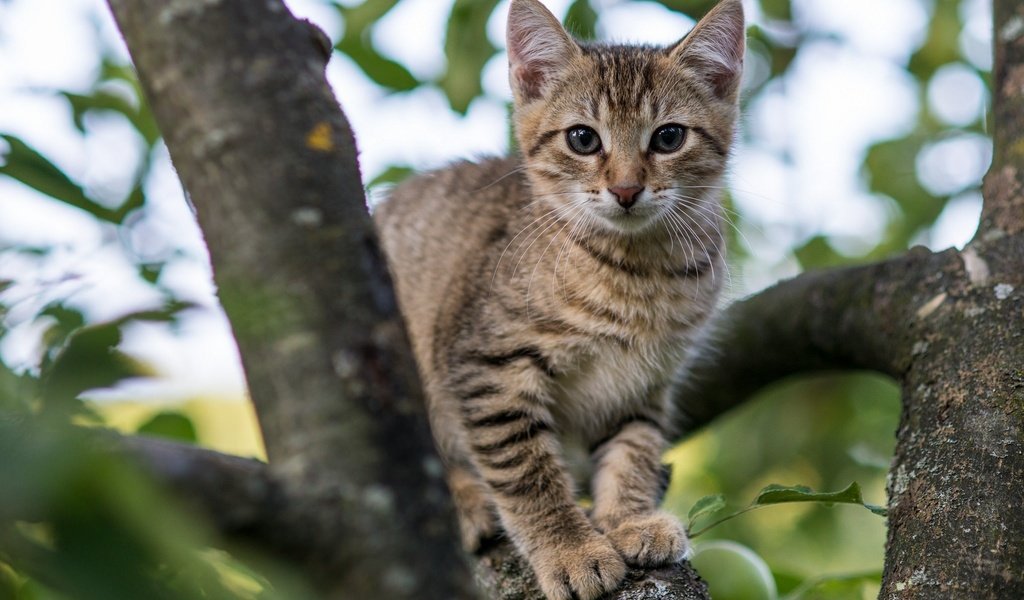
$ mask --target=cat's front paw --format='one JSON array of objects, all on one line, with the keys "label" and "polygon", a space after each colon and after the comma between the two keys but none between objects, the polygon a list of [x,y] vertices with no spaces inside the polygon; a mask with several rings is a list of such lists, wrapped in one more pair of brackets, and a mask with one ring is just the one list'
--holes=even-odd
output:
[{"label": "cat's front paw", "polygon": [[620,554],[605,538],[595,532],[582,543],[556,546],[546,551],[537,552],[531,560],[541,588],[549,600],[593,600],[618,588],[626,572],[626,567]]},{"label": "cat's front paw", "polygon": [[641,567],[652,567],[682,561],[690,552],[690,545],[684,528],[677,518],[667,512],[660,511],[650,514],[640,515],[624,520],[607,534],[609,540],[630,565]]}]

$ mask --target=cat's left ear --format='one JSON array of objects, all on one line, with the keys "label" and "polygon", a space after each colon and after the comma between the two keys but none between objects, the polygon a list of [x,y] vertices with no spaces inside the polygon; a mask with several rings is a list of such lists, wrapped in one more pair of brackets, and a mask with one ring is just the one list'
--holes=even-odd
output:
[{"label": "cat's left ear", "polygon": [[720,99],[732,101],[736,100],[742,73],[745,47],[745,25],[744,12],[741,0],[722,0],[696,25],[692,31],[671,49],[671,55],[685,67],[691,68],[710,83],[715,93]]},{"label": "cat's left ear", "polygon": [[581,53],[580,48],[561,25],[556,17],[537,0],[512,0],[509,12],[507,28],[507,39],[510,83],[517,100],[530,101],[541,97],[545,87],[561,73],[573,59]]}]

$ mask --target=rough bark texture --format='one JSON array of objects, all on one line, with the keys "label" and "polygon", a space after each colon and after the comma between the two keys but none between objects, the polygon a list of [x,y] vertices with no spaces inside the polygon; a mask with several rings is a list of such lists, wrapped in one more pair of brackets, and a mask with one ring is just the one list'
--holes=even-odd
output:
[{"label": "rough bark texture", "polygon": [[[233,323],[271,460],[269,467],[170,445],[141,444],[132,449],[155,473],[184,489],[227,532],[247,531],[264,546],[289,553],[318,580],[328,596],[363,598],[450,598],[470,596],[469,576],[457,552],[439,466],[430,447],[415,369],[363,202],[352,134],[323,79],[324,44],[313,28],[291,19],[279,0],[175,0],[171,2],[111,1],[180,173],[197,206],[226,310]],[[871,369],[900,380],[904,404],[889,484],[891,510],[882,598],[1024,598],[1024,204],[1024,4],[1019,0],[996,0],[995,159],[986,181],[982,226],[968,249],[935,253],[917,249],[883,263],[800,276],[733,306],[719,320],[716,354],[699,357],[690,367],[691,381],[679,398],[681,432],[691,432],[780,378],[821,369]],[[475,580],[490,598],[539,600],[528,570],[505,544],[489,550],[476,564]],[[686,565],[667,570],[633,574],[617,599],[707,598],[704,585]],[[239,504],[227,503],[210,485],[212,472],[239,494]]]},{"label": "rough bark texture", "polygon": [[677,401],[678,431],[682,434],[693,432],[747,399],[766,386],[793,375],[826,370],[855,369],[874,370],[897,378],[906,368],[913,344],[904,327],[913,317],[918,296],[929,292],[915,293],[914,285],[927,278],[936,262],[952,260],[953,250],[936,256],[924,248],[918,248],[894,259],[869,265],[809,273],[782,282],[750,298],[735,303],[716,318],[710,350],[695,357],[686,370],[685,385]]},{"label": "rough bark texture", "polygon": [[1024,159],[1024,4],[1020,0],[996,0],[994,4],[995,27],[994,98],[994,160],[985,182],[983,215],[978,233],[959,258],[929,272],[935,298],[911,325],[913,359],[901,379],[904,404],[888,486],[890,511],[885,573],[881,595],[885,598],[1024,598],[1024,437],[1024,197],[1021,193]]},{"label": "rough bark texture", "polygon": [[432,449],[414,363],[366,208],[351,131],[323,75],[327,54],[321,31],[291,17],[281,1],[175,0],[171,2],[110,1],[178,171],[193,202],[208,245],[221,298],[234,329],[269,456],[271,472],[290,500],[282,517],[288,538],[302,542],[290,550],[331,596],[353,598],[453,598],[473,595],[469,572],[458,550],[440,464]]},{"label": "rough bark texture", "polygon": [[[914,338],[910,365],[901,377],[904,404],[888,486],[890,511],[883,598],[1024,598],[1024,446],[1024,250],[1024,238],[1019,235],[991,243],[973,243],[966,252],[976,257],[970,272],[959,259],[932,266],[929,292],[937,299],[925,304],[906,329]],[[980,277],[980,264],[987,264],[988,277]]]}]

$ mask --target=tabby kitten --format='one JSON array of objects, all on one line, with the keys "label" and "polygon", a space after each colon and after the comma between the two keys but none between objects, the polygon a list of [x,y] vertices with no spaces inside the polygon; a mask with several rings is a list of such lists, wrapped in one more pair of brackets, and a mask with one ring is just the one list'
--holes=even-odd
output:
[{"label": "tabby kitten", "polygon": [[[523,155],[455,165],[403,183],[374,213],[427,392],[433,434],[445,462],[467,550],[503,529],[530,563],[550,600],[592,599],[618,587],[627,565],[653,566],[682,560],[689,545],[679,520],[657,507],[673,376],[715,304],[725,270],[718,191],[736,128],[738,88],[744,53],[744,17],[740,0],[723,0],[683,40],[667,48],[576,43],[538,0],[512,0],[507,32],[516,134]],[[563,450],[568,443],[588,447],[594,470],[590,516],[577,505]]]}]

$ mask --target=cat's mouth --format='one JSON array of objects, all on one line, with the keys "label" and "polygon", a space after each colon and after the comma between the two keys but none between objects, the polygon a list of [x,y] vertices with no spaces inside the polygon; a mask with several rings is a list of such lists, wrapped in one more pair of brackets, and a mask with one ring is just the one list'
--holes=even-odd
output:
[{"label": "cat's mouth", "polygon": [[609,224],[611,228],[627,232],[636,232],[645,229],[655,222],[659,212],[656,207],[648,204],[639,204],[626,208],[617,206],[608,208],[600,211],[600,216]]}]

